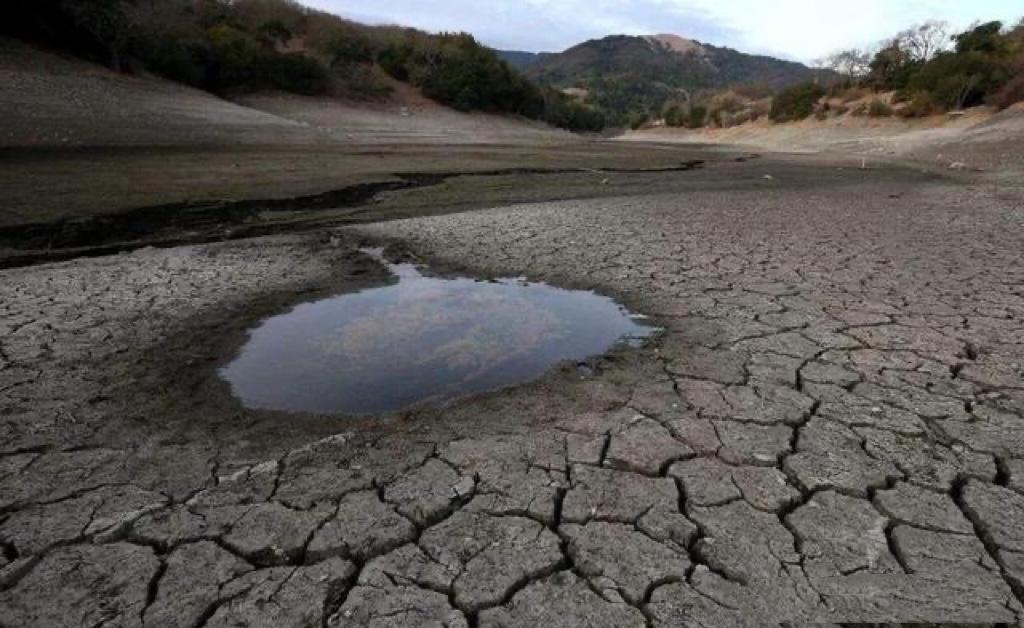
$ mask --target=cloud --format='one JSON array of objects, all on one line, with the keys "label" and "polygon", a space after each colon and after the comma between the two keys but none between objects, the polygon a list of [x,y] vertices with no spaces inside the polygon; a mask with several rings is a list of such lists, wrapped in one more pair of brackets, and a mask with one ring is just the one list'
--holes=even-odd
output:
[{"label": "cloud", "polygon": [[947,19],[960,29],[977,20],[1014,19],[1024,12],[1024,7],[1010,8],[1006,0],[859,0],[855,2],[824,2],[816,0],[610,0],[379,0],[371,5],[363,0],[305,0],[308,4],[365,22],[402,24],[434,31],[469,31],[486,44],[499,48],[535,51],[559,51],[584,40],[612,34],[638,34],[673,33],[714,44],[730,46],[748,52],[768,53],[809,62],[839,48],[871,45],[915,23],[931,19]]}]

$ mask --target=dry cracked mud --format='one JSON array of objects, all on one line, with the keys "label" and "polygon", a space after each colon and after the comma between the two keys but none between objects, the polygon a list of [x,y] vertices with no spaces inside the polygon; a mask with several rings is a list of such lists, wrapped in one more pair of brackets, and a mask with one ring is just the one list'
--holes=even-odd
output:
[{"label": "dry cracked mud", "polygon": [[[760,188],[538,204],[356,227],[345,230],[159,250],[0,271],[0,624],[7,628],[100,626],[197,627],[653,627],[884,622],[1019,624],[1024,618],[1024,210],[1021,194],[905,173],[789,187],[784,167]],[[387,281],[385,269],[356,251],[366,242],[389,243],[388,255],[420,258],[436,270],[485,277],[521,275],[566,287],[594,288],[653,318],[666,332],[648,346],[557,369],[537,383],[373,420],[275,414],[241,409],[215,374],[253,321],[303,299]]]}]

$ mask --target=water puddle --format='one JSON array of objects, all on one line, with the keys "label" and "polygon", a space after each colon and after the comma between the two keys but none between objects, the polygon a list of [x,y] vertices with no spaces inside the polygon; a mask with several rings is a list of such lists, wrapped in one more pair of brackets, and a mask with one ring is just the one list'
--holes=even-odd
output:
[{"label": "water puddle", "polygon": [[559,362],[601,355],[620,342],[638,343],[657,331],[610,299],[588,291],[572,291],[513,278],[487,282],[466,278],[440,278],[425,276],[412,264],[388,264],[398,283],[300,305],[284,314],[267,319],[254,329],[235,360],[220,370],[236,396],[249,408],[312,413],[369,414],[389,413],[423,402],[440,401],[535,380]]}]

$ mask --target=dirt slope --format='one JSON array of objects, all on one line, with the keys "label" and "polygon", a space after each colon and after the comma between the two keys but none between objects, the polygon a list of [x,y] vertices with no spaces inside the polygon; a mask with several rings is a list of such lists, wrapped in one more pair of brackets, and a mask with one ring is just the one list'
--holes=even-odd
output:
[{"label": "dirt slope", "polygon": [[425,99],[409,87],[397,83],[394,97],[386,104],[353,103],[326,98],[304,98],[272,93],[242,97],[233,102],[155,77],[116,74],[94,64],[36,49],[11,39],[0,39],[0,134],[0,146],[24,147],[253,145],[298,145],[404,142],[423,143],[526,143],[552,139],[563,141],[572,136],[543,125],[507,117],[456,112]]},{"label": "dirt slope", "polygon": [[0,40],[0,111],[0,146],[178,145],[267,142],[311,142],[316,135],[297,122],[236,105],[203,92],[151,77],[116,74],[98,66],[67,57],[38,50],[11,40]]},{"label": "dirt slope", "polygon": [[811,119],[796,123],[776,124],[763,120],[726,129],[705,129],[697,131],[667,128],[647,129],[626,134],[621,139],[628,141],[647,141],[750,146],[765,150],[793,152],[837,152],[874,157],[905,159],[942,166],[1000,172],[1024,172],[1024,106],[1019,105],[997,114],[986,108],[973,109],[960,116],[937,116],[921,120],[906,121],[898,118],[876,118],[845,116],[822,121]]}]

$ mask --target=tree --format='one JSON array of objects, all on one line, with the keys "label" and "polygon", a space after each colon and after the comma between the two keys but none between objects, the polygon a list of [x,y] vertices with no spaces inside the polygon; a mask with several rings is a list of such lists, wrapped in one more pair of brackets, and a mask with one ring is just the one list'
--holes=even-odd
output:
[{"label": "tree", "polygon": [[932,20],[901,32],[896,38],[900,48],[907,53],[912,60],[919,62],[926,62],[930,60],[937,54],[948,49],[951,43],[950,26],[946,21]]},{"label": "tree", "polygon": [[849,49],[836,52],[820,62],[823,66],[832,70],[841,76],[848,79],[856,79],[864,76],[870,71],[871,55],[869,52],[856,49]]},{"label": "tree", "polygon": [[785,89],[778,93],[773,100],[769,118],[776,122],[783,122],[803,120],[810,116],[814,111],[815,107],[819,100],[826,92],[822,87],[814,83],[803,83]]},{"label": "tree", "polygon": [[280,19],[274,19],[262,24],[259,29],[259,33],[271,42],[278,45],[286,45],[292,39],[293,35],[292,31]]},{"label": "tree", "polygon": [[995,55],[1006,54],[1007,42],[1001,35],[1003,24],[999,21],[994,21],[975,26],[970,30],[955,36],[956,48],[956,53],[963,53],[976,52]]},{"label": "tree", "polygon": [[62,0],[61,9],[70,17],[77,26],[90,35],[94,42],[107,50],[111,69],[120,72],[122,68],[122,55],[131,35],[132,21],[128,10],[136,4],[135,0]]},{"label": "tree", "polygon": [[923,63],[915,60],[914,55],[905,48],[901,39],[897,38],[893,40],[876,53],[870,64],[870,79],[876,88],[888,90],[905,88],[914,71]]}]

